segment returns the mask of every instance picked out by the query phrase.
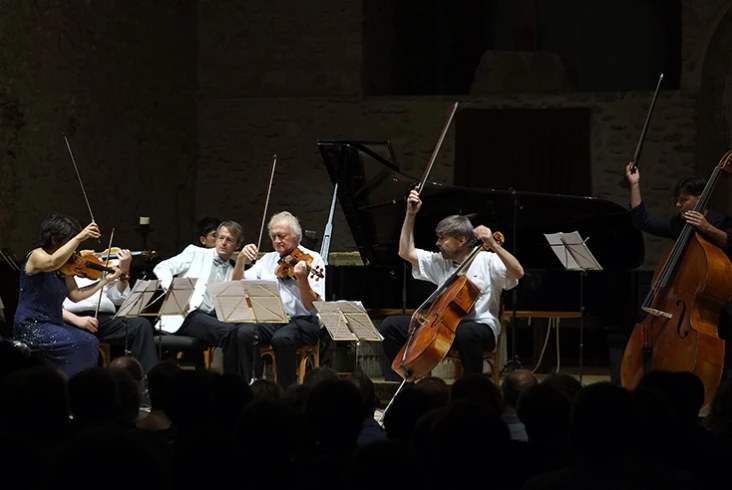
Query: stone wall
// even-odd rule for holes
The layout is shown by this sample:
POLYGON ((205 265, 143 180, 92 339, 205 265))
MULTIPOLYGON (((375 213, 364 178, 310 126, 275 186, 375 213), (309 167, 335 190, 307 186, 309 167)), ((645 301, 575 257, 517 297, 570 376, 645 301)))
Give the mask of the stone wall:
POLYGON ((115 245, 136 249, 143 244, 134 230, 140 215, 151 216, 154 232, 150 245, 155 248, 187 236, 194 216, 194 190, 197 155, 195 90, 196 84, 195 4, 176 0, 106 2, 46 0, 40 1, 0 1, 0 228, 0 247, 12 247, 21 257, 37 243, 40 221, 52 211, 68 214, 87 224, 91 219, 62 134, 67 133, 96 220, 104 234, 104 248, 111 231, 115 227, 115 245))

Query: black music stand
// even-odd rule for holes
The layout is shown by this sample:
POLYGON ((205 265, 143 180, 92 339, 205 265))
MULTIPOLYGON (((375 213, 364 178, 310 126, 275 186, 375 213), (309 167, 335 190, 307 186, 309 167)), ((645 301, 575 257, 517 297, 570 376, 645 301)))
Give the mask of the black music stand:
POLYGON ((586 245, 587 239, 582 239, 578 232, 574 232, 567 234, 563 233, 545 234, 546 239, 557 257, 567 271, 575 271, 580 272, 580 320, 579 381, 582 382, 583 374, 583 338, 584 316, 583 286, 584 278, 588 271, 594 270, 598 271, 603 269, 586 245))

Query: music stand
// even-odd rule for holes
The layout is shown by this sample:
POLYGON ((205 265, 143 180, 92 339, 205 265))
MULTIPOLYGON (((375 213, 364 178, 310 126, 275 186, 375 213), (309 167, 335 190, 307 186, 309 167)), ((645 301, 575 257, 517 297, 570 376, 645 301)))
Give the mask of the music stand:
POLYGON ((227 323, 276 323, 285 324, 289 321, 280 296, 277 281, 251 280, 237 280, 231 281, 207 284, 206 288, 213 301, 218 320, 227 323))
MULTIPOLYGON (((117 310, 112 319, 123 318, 130 318, 142 316, 155 316, 156 314, 143 313, 149 305, 158 287, 159 280, 139 280, 135 285, 127 298, 117 310)), ((124 320, 125 330, 125 340, 124 349, 125 355, 130 355, 128 348, 128 324, 124 320)))
MULTIPOLYGON (((163 303, 159 311, 155 316, 180 316, 184 318, 186 316, 190 299, 194 292, 198 278, 173 278, 166 294, 165 294, 163 303)), ((159 327, 159 334, 162 340, 162 317, 158 323, 159 327)), ((158 343, 159 350, 159 358, 162 358, 162 341, 158 343)))
POLYGON ((333 341, 347 341, 355 343, 354 363, 354 371, 359 367, 358 358, 359 348, 362 341, 382 342, 383 338, 372 322, 361 302, 357 301, 342 301, 318 302, 314 304, 322 323, 330 335, 333 341))
POLYGON ((587 239, 583 239, 577 231, 567 234, 563 233, 545 234, 544 235, 555 254, 567 271, 575 271, 580 272, 580 326, 579 381, 582 382, 583 374, 583 337, 584 315, 583 288, 583 281, 587 271, 594 270, 598 271, 603 269, 586 245, 587 239))
MULTIPOLYGON (((220 321, 228 323, 270 323, 287 324, 289 320, 280 296, 278 283, 274 281, 254 280, 237 280, 208 284, 207 290, 213 301, 217 317, 220 321)), ((249 384, 253 384, 256 379, 259 339, 255 332, 252 356, 252 377, 249 384)))

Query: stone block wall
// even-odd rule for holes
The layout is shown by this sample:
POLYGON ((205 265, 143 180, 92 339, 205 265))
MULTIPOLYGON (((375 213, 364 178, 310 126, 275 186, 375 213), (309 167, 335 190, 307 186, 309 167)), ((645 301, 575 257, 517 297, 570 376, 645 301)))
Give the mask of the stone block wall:
POLYGON ((180 239, 183 230, 187 236, 192 219, 197 152, 195 91, 196 87, 196 11, 194 2, 171 0, 112 2, 45 0, 41 1, 0 1, 0 186, 0 247, 11 247, 21 257, 37 244, 40 221, 53 211, 72 215, 86 225, 91 219, 62 134, 67 133, 96 220, 103 232, 102 245, 87 242, 88 247, 106 248, 111 229, 115 228, 115 245, 135 249, 143 244, 134 230, 140 215, 151 217, 154 231, 150 245, 155 248, 180 239))

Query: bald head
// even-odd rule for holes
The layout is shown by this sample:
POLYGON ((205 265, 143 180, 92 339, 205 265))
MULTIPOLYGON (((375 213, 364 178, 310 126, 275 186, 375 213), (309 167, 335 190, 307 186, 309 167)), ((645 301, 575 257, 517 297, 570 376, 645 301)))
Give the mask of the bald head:
POLYGON ((537 384, 537 379, 531 371, 522 369, 520 370, 516 370, 508 374, 504 379, 502 385, 502 391, 505 402, 507 406, 515 409, 516 407, 519 396, 530 388, 537 384))
POLYGON ((108 368, 110 372, 115 371, 124 371, 130 374, 135 381, 139 384, 143 383, 144 375, 144 371, 140 363, 136 358, 129 356, 122 357, 118 357, 111 361, 108 368))

